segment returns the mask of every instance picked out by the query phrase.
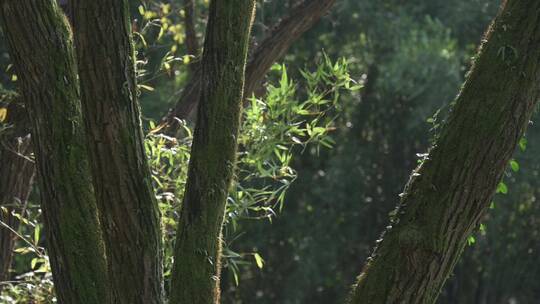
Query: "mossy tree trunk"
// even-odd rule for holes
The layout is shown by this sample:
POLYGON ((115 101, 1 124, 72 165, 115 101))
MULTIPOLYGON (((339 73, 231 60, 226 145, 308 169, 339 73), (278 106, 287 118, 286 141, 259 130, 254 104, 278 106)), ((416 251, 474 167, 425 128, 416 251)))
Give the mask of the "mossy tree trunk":
POLYGON ((9 92, 0 92, 0 108, 7 110, 7 116, 2 123, 9 127, 1 131, 0 138, 0 247, 0 281, 4 281, 9 279, 9 271, 11 264, 13 253, 13 248, 16 235, 12 232, 18 230, 19 225, 19 221, 16 217, 12 215, 12 212, 23 213, 26 208, 28 197, 31 191, 35 172, 34 162, 32 158, 31 140, 28 120, 26 111, 17 94, 9 92))
MULTIPOLYGON (((24 104, 15 92, 0 92, 0 108, 7 106, 7 117, 4 123, 10 127, 0 135, 0 180, 0 206, 5 208, 0 213, 0 222, 10 227, 0 224, 0 281, 9 280, 9 270, 11 266, 13 254, 13 248, 16 236, 13 232, 19 229, 20 221, 11 213, 25 213, 28 198, 34 186, 35 167, 33 159, 32 145, 30 131, 30 125, 24 104)), ((67 0, 57 1, 63 9, 67 7, 67 0)))
POLYGON ((540 2, 535 0, 507 0, 489 30, 473 66, 446 122, 428 155, 413 173, 404 191, 402 199, 391 222, 371 257, 366 264, 353 289, 349 303, 353 304, 368 303, 434 303, 464 248, 468 237, 479 225, 481 220, 489 208, 495 190, 520 139, 523 135, 540 94, 540 2))
POLYGON ((249 36, 255 9, 255 0, 233 0, 229 1, 213 0, 210 5, 209 18, 202 61, 202 90, 193 142, 187 183, 178 227, 171 287, 171 304, 219 304, 220 292, 219 288, 221 261, 221 234, 226 200, 235 164, 238 134, 243 93, 246 60, 249 36))
POLYGON ((27 107, 31 126, 33 147, 35 152, 48 250, 57 294, 60 303, 109 303, 107 276, 103 246, 97 216, 95 200, 92 186, 84 132, 82 124, 75 60, 70 32, 66 21, 56 2, 52 0, 0 0, 0 17, 11 55, 19 80, 19 88, 27 107))
POLYGON ((73 0, 71 9, 80 77, 83 113, 87 134, 94 184, 106 248, 108 264, 115 303, 144 304, 161 303, 163 297, 161 240, 158 207, 151 184, 151 175, 144 147, 144 139, 142 131, 135 72, 135 61, 128 4, 128 0, 73 0))

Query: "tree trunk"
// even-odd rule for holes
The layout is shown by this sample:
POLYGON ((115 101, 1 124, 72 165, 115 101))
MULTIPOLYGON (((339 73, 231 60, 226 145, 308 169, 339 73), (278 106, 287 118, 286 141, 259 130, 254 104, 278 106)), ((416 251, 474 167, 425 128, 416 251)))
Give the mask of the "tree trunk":
POLYGON ((95 205, 95 199, 92 187, 82 124, 74 54, 68 26, 66 21, 56 2, 52 0, 0 0, 0 17, 10 50, 10 54, 20 80, 19 84, 22 97, 26 104, 30 120, 37 166, 48 250, 59 303, 109 303, 104 254, 95 205))
POLYGON ((4 281, 9 279, 9 270, 11 266, 15 236, 11 229, 17 231, 19 226, 19 220, 11 214, 12 212, 23 213, 26 207, 28 197, 32 187, 35 168, 31 153, 31 144, 29 127, 29 123, 25 109, 17 95, 13 93, 8 93, 4 94, 0 93, 0 103, 7 103, 7 118, 5 123, 11 127, 3 132, 0 139, 0 207, 3 207, 0 211, 0 281, 4 281), (10 229, 2 225, 9 225, 10 229))
MULTIPOLYGON (((316 24, 319 19, 327 13, 333 6, 336 0, 306 0, 293 9, 290 15, 274 26, 274 30, 269 35, 256 49, 250 59, 246 71, 246 79, 244 89, 244 96, 249 96, 255 91, 274 62, 283 57, 291 46, 297 40, 307 31, 316 24)), ((183 90, 181 97, 174 107, 163 119, 160 128, 169 134, 175 134, 179 126, 177 119, 187 119, 197 106, 200 99, 201 85, 201 68, 194 70, 190 80, 183 90)))
POLYGON ((135 72, 135 62, 129 15, 128 0, 98 0, 92 1, 72 0, 73 21, 82 97, 83 115, 86 128, 94 184, 106 248, 108 264, 115 303, 144 304, 160 303, 163 301, 161 240, 158 205, 151 184, 151 175, 144 147, 144 139, 142 131, 135 72))
POLYGON ((487 34, 487 41, 482 45, 475 63, 436 142, 423 162, 413 173, 405 189, 396 213, 374 252, 368 260, 353 289, 349 303, 353 304, 364 303, 434 303, 445 281, 452 271, 466 243, 467 237, 473 232, 488 209, 495 190, 517 145, 525 130, 540 94, 540 9, 540 2, 533 0, 507 0, 487 34))
MULTIPOLYGON (((32 157, 30 128, 26 110, 23 104, 15 93, 6 92, 8 93, 0 93, 0 103, 4 102, 9 104, 8 114, 6 124, 13 126, 0 140, 0 164, 4 164, 0 169, 0 206, 5 208, 0 214, 0 221, 9 226, 10 228, 0 226, 0 281, 8 280, 9 274, 8 274, 12 259, 15 236, 11 229, 18 230, 19 225, 19 221, 10 214, 14 212, 20 213, 26 209, 28 196, 30 195, 34 184, 35 166, 32 157)), ((67 0, 57 1, 63 9, 67 7, 67 0)))
POLYGON ((175 262, 172 275, 171 304, 219 304, 220 293, 219 286, 221 262, 221 233, 227 196, 234 169, 243 92, 248 41, 255 9, 255 0, 239 0, 229 1, 213 0, 210 5, 209 20, 202 62, 202 91, 191 154, 188 178, 179 222, 175 252, 175 262))

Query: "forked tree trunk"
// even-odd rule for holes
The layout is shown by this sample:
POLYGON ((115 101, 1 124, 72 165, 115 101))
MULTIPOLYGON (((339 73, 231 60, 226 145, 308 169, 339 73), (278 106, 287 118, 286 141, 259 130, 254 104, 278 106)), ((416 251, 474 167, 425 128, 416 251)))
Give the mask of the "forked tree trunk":
POLYGON ((227 196, 235 165, 238 134, 244 82, 248 40, 255 9, 255 0, 233 0, 229 1, 213 0, 210 5, 208 29, 206 35, 202 64, 202 91, 193 142, 187 182, 177 235, 174 263, 171 286, 171 304, 219 304, 220 292, 219 288, 221 264, 221 233, 227 196))
POLYGON ((128 0, 72 0, 72 14, 82 96, 83 115, 86 128, 95 190, 104 237, 114 303, 141 304, 161 303, 163 295, 161 238, 158 207, 151 183, 151 175, 145 152, 141 123, 135 72, 135 62, 128 5, 128 0))
MULTIPOLYGON (((244 96, 248 97, 256 90, 263 80, 268 71, 275 62, 284 56, 289 49, 300 37, 317 23, 321 17, 328 13, 333 6, 336 0, 305 0, 293 9, 289 15, 274 26, 270 34, 263 40, 250 57, 246 69, 246 75, 244 89, 244 96)), ((163 118, 160 129, 169 134, 175 134, 178 130, 179 124, 177 119, 187 119, 197 107, 200 100, 201 89, 202 85, 201 78, 201 68, 194 70, 189 82, 184 88, 181 95, 174 108, 163 118)))
POLYGON ((82 123, 74 53, 68 26, 66 21, 55 0, 0 0, 0 17, 11 55, 19 80, 19 88, 28 110, 33 138, 32 139, 36 158, 48 250, 57 294, 60 303, 109 303, 107 278, 104 255, 92 186, 82 123))
POLYGON ((7 103, 7 117, 5 123, 11 127, 3 132, 0 137, 0 208, 0 256, 0 281, 4 281, 9 279, 9 272, 13 255, 14 243, 16 236, 13 232, 18 230, 19 225, 19 221, 16 217, 12 215, 12 212, 23 213, 26 208, 28 197, 32 187, 35 168, 31 153, 31 145, 29 125, 26 111, 17 94, 11 93, 0 93, 0 103, 7 103))
POLYGON ((349 303, 353 304, 406 303, 434 303, 463 250, 468 236, 473 232, 488 209, 495 190, 520 139, 523 135, 540 94, 540 2, 536 0, 507 0, 487 34, 487 41, 482 46, 472 69, 457 99, 447 122, 425 160, 413 173, 405 189, 395 217, 372 255, 366 264, 353 289, 349 303))

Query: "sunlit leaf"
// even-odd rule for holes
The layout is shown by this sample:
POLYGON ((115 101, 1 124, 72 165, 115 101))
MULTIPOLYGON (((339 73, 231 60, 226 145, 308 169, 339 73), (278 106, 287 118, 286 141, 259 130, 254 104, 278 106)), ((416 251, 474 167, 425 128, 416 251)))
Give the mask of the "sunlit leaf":
POLYGON ((260 270, 261 269, 264 267, 264 261, 262 257, 257 253, 254 253, 253 255, 257 266, 260 270))

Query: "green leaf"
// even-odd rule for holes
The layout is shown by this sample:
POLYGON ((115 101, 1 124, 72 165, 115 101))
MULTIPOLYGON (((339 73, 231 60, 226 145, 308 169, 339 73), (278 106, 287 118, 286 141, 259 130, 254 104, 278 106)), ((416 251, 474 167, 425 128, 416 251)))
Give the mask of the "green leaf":
POLYGON ((239 280, 237 271, 233 271, 233 275, 236 287, 237 286, 239 286, 239 280))
POLYGON ((27 247, 20 247, 22 248, 18 248, 13 251, 16 253, 25 254, 31 252, 32 252, 31 248, 27 247))
POLYGON ((261 269, 264 267, 264 261, 262 257, 257 253, 254 253, 253 255, 257 266, 260 270, 261 269))
POLYGON ((519 163, 515 160, 511 160, 510 162, 510 166, 511 168, 514 172, 518 172, 520 168, 519 163))
POLYGON ((31 269, 34 269, 38 261, 39 261, 38 258, 33 258, 31 261, 31 269))
POLYGON ((506 193, 508 193, 508 189, 507 185, 503 182, 500 182, 497 187, 496 193, 508 194, 506 193))
POLYGON ((283 65, 282 68, 282 77, 280 81, 280 86, 283 87, 288 87, 288 78, 287 71, 285 65, 283 65))
POLYGON ((138 87, 142 89, 144 89, 148 91, 154 91, 154 88, 150 86, 142 84, 139 84, 138 87))
POLYGON ((271 70, 272 71, 281 71, 282 69, 282 65, 276 63, 272 65, 271 70))
POLYGON ((191 56, 189 55, 184 55, 182 58, 183 63, 185 64, 189 64, 191 61, 191 56))
POLYGON ((34 245, 38 245, 40 236, 40 225, 36 225, 34 231, 34 245))
POLYGON ((7 108, 0 108, 0 122, 4 122, 2 121, 6 120, 7 116, 7 108))
POLYGON ((486 226, 484 224, 480 224, 479 231, 484 232, 486 231, 486 226))
POLYGON ((522 151, 525 151, 527 146, 527 139, 524 137, 522 137, 519 142, 519 146, 522 151))

